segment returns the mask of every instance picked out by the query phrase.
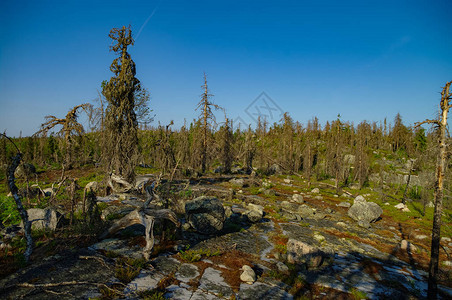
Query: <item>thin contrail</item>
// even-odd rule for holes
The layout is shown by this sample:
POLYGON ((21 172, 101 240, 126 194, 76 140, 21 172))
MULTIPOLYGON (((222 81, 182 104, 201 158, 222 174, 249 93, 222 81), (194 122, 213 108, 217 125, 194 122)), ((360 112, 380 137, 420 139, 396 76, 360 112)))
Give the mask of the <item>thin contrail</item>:
POLYGON ((140 29, 135 39, 135 41, 137 40, 141 33, 144 28, 155 13, 159 6, 162 1, 162 0, 159 1, 159 2, 148 17, 143 24, 140 29))

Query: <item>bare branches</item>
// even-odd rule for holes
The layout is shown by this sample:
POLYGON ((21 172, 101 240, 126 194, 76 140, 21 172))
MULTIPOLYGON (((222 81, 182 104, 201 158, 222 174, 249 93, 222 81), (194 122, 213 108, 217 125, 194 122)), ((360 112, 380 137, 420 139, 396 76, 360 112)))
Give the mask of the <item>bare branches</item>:
POLYGON ((414 124, 414 128, 417 128, 424 124, 434 124, 438 126, 440 126, 440 124, 439 120, 431 120, 427 119, 427 120, 421 122, 417 122, 414 124))

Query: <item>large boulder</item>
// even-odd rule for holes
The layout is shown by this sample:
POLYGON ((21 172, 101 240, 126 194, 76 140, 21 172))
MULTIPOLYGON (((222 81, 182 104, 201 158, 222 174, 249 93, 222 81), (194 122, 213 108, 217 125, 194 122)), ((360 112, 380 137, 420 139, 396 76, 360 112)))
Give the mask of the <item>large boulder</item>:
POLYGON ((190 224, 194 229, 200 233, 205 234, 213 234, 223 229, 223 225, 225 220, 225 211, 222 204, 216 197, 202 196, 186 202, 185 206, 186 218, 190 224))
POLYGON ((53 209, 49 208, 44 209, 36 208, 32 208, 27 210, 28 216, 29 221, 32 222, 32 229, 37 230, 49 230, 54 231, 60 224, 63 217, 62 214, 53 209))
POLYGON ((318 248, 312 245, 310 245, 305 242, 295 239, 288 239, 287 248, 287 261, 292 264, 301 264, 306 263, 308 267, 314 268, 319 267, 322 263, 325 256, 325 253, 318 248))
POLYGON ((367 202, 361 195, 355 198, 354 203, 348 211, 348 215, 353 219, 358 222, 359 226, 367 228, 370 227, 370 223, 375 222, 380 217, 383 212, 382 208, 377 204, 373 202, 367 202))

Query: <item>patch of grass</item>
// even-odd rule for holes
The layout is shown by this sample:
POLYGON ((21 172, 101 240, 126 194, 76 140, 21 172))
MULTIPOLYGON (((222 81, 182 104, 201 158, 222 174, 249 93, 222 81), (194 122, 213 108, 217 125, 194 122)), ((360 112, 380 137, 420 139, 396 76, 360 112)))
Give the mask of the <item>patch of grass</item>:
POLYGON ((15 224, 19 224, 20 220, 20 216, 15 202, 13 198, 4 196, 0 196, 0 220, 4 226, 9 226, 15 224))
POLYGON ((165 293, 162 291, 155 289, 154 290, 138 292, 138 297, 139 295, 140 299, 149 300, 164 300, 166 299, 164 296, 165 293))
POLYGON ((209 257, 222 255, 220 250, 213 251, 209 249, 199 249, 197 250, 188 250, 184 251, 180 250, 179 255, 184 261, 189 262, 195 262, 199 261, 204 257, 209 257))
POLYGON ((126 284, 133 280, 140 272, 143 267, 145 266, 146 262, 144 259, 137 259, 121 257, 117 259, 115 266, 115 277, 119 279, 122 283, 126 284))
POLYGON ((349 291, 353 298, 353 299, 357 300, 364 299, 368 299, 368 297, 366 293, 355 288, 351 288, 349 291))

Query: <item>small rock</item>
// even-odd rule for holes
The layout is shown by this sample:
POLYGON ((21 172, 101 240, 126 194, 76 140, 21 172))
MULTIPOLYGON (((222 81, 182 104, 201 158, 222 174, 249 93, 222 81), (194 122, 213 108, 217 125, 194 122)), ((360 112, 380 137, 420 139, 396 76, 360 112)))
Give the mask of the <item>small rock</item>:
POLYGON ((361 195, 359 195, 354 199, 354 203, 359 203, 366 202, 365 198, 361 195))
POLYGON ((245 265, 241 268, 243 272, 240 276, 240 279, 246 283, 251 284, 256 281, 256 275, 254 271, 250 266, 246 265, 245 265))
POLYGON ((234 178, 229 181, 232 185, 240 187, 243 187, 244 185, 244 179, 240 178, 234 178))
POLYGON ((414 238, 419 240, 423 240, 429 237, 426 235, 415 235, 414 238))
POLYGON ((400 203, 394 206, 394 207, 404 212, 410 212, 410 211, 406 204, 400 203))
POLYGON ((337 206, 342 207, 348 208, 352 205, 348 202, 342 202, 338 204, 337 205, 337 206))
POLYGON ((284 179, 284 183, 289 184, 293 181, 289 179, 284 179))
POLYGON ((336 225, 340 226, 345 228, 346 227, 348 226, 343 222, 339 221, 341 222, 337 222, 336 225))
POLYGON ((340 196, 336 194, 332 196, 335 198, 338 198, 340 196))
POLYGON ((319 233, 314 233, 314 239, 321 243, 321 242, 325 241, 325 237, 319 233))
POLYGON ((317 194, 321 192, 320 191, 319 188, 315 188, 311 190, 312 195, 313 194, 317 194))
POLYGON ((360 188, 361 187, 357 184, 352 184, 348 187, 350 187, 350 189, 355 190, 359 190, 360 188))
POLYGON ((385 205, 388 206, 391 204, 389 202, 385 202, 385 205))
POLYGON ((431 208, 435 207, 434 206, 434 204, 431 200, 426 206, 426 207, 431 208))
POLYGON ((264 189, 264 195, 271 196, 277 195, 276 194, 276 192, 274 190, 270 189, 266 189, 265 191, 264 189))
POLYGON ((293 194, 292 196, 292 200, 297 203, 304 203, 304 199, 302 195, 298 194, 293 194))
POLYGON ((289 272, 289 269, 287 265, 282 262, 278 262, 277 261, 276 266, 279 272, 286 274, 290 273, 289 272))
POLYGON ((443 263, 443 265, 448 267, 452 267, 452 261, 443 261, 442 265, 443 263))
POLYGON ((402 250, 406 250, 411 253, 417 251, 417 247, 413 244, 410 242, 406 240, 402 240, 400 244, 400 249, 402 250))
POLYGON ((255 223, 260 222, 263 217, 264 211, 263 213, 263 208, 262 206, 250 203, 247 207, 248 207, 248 211, 245 212, 245 214, 250 222, 255 223))
POLYGON ((451 242, 451 238, 447 237, 442 237, 441 240, 442 243, 446 243, 451 242))
POLYGON ((313 198, 316 200, 323 200, 323 196, 319 195, 318 195, 313 198))

